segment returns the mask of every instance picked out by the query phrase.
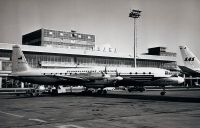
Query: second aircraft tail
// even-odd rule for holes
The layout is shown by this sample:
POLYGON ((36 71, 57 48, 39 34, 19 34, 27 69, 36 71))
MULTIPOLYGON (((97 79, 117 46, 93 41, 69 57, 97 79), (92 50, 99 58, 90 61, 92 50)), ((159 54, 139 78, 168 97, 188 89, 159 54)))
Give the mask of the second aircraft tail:
POLYGON ((200 61, 198 59, 187 46, 180 46, 181 55, 183 59, 184 63, 184 67, 185 66, 188 68, 195 70, 200 69, 200 61))

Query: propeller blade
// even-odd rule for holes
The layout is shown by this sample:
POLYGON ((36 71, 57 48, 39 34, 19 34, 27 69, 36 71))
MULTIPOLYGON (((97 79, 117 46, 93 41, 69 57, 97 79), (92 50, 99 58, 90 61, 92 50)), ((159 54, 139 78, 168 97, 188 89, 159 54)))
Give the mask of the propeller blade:
POLYGON ((117 68, 115 72, 116 72, 116 77, 120 76, 119 75, 118 70, 117 72, 117 68))
POLYGON ((105 75, 105 74, 102 70, 101 73, 103 78, 105 75))
POLYGON ((105 70, 104 71, 106 75, 107 73, 107 67, 105 65, 105 70))

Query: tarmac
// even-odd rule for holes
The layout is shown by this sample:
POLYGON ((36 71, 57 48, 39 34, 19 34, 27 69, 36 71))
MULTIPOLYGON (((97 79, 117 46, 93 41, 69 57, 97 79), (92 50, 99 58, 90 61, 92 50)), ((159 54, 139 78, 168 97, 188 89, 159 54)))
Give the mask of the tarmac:
POLYGON ((130 93, 122 91, 118 91, 110 92, 106 95, 101 96, 97 95, 90 95, 70 94, 54 96, 55 97, 46 95, 39 97, 33 97, 9 95, 0 95, 0 128, 199 128, 200 124, 200 90, 187 90, 183 91, 171 91, 167 92, 165 96, 160 96, 160 91, 148 91, 140 93, 130 93))

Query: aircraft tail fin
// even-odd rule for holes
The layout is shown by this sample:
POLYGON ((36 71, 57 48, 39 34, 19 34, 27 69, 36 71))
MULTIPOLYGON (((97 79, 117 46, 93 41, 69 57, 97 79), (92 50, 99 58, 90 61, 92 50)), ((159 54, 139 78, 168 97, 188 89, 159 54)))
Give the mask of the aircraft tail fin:
POLYGON ((200 61, 198 59, 187 46, 180 46, 181 55, 183 59, 184 63, 184 67, 185 66, 191 69, 195 70, 200 69, 200 61))
POLYGON ((19 45, 15 45, 13 46, 12 57, 12 72, 17 72, 26 71, 30 69, 30 68, 22 51, 19 45))

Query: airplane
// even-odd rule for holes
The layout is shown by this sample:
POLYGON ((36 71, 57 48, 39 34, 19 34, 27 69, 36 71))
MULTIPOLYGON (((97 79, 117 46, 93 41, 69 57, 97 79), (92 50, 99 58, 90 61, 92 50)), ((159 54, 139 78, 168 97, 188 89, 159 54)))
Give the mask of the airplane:
MULTIPOLYGON (((24 55, 21 49, 18 45, 14 45, 16 46, 13 46, 12 59, 12 73, 8 76, 21 81, 35 84, 46 85, 52 85, 56 86, 56 88, 55 92, 56 94, 59 85, 80 85, 84 84, 87 88, 102 88, 112 86, 110 87, 114 86, 115 82, 119 80, 122 80, 123 78, 119 76, 115 77, 115 76, 111 77, 107 74, 104 73, 104 68, 100 67, 96 68, 92 67, 76 68, 78 67, 72 68, 63 68, 65 69, 59 68, 55 69, 55 68, 51 69, 37 68, 31 68, 28 64, 24 55)), ((100 92, 99 90, 99 93, 107 93, 105 92, 100 92)))
POLYGON ((182 71, 182 72, 191 76, 200 76, 200 62, 199 60, 192 52, 187 46, 179 46, 182 57, 184 62, 184 66, 179 66, 179 67, 182 71))
POLYGON ((56 93, 59 85, 81 85, 87 88, 86 89, 85 92, 90 92, 89 88, 100 89, 100 90, 96 91, 100 94, 106 94, 106 90, 103 90, 104 88, 109 87, 125 86, 126 87, 133 86, 137 88, 144 88, 144 86, 159 86, 163 88, 163 90, 160 94, 165 96, 165 86, 170 85, 175 85, 180 84, 184 82, 184 78, 177 76, 173 76, 169 70, 157 68, 141 67, 134 68, 130 67, 131 68, 125 67, 90 67, 68 68, 60 69, 52 68, 54 69, 33 68, 29 66, 23 53, 21 49, 18 45, 14 45, 12 55, 12 72, 9 76, 20 81, 44 85, 54 85, 56 88, 55 93, 56 93))

